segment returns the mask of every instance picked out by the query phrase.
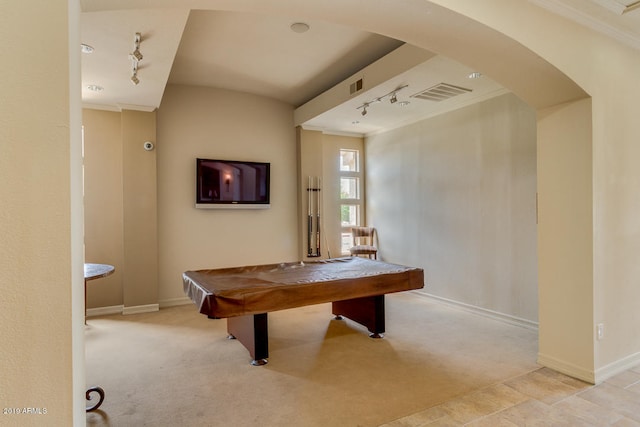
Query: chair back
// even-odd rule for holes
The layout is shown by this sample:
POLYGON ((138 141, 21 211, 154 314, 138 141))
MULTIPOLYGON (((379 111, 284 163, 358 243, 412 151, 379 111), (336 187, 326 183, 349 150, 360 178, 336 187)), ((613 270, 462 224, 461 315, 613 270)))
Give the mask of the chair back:
POLYGON ((350 249, 351 256, 367 255, 370 258, 377 259, 377 252, 376 231, 374 227, 352 227, 351 231, 352 237, 352 246, 350 249))

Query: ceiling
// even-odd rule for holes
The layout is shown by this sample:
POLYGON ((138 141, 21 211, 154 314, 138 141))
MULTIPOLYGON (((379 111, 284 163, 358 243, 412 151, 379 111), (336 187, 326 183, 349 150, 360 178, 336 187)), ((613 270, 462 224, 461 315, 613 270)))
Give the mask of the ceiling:
MULTIPOLYGON (((402 42, 380 35, 321 21, 304 21, 310 28, 305 32, 294 32, 291 27, 295 19, 241 12, 177 9, 138 9, 89 11, 88 0, 84 0, 81 18, 81 42, 94 47, 93 54, 82 53, 82 96, 85 107, 115 110, 130 109, 152 111, 159 107, 167 83, 221 88, 261 95, 298 107, 313 99, 401 46, 402 42), (141 34, 139 49, 144 58, 136 64, 140 84, 134 85, 131 80, 134 63, 129 54, 133 52, 136 32, 141 34), (101 87, 100 91, 89 90, 90 85, 101 87)), ((305 122, 305 126, 329 131, 368 134, 391 128, 507 92, 487 76, 473 80, 466 77, 474 70, 445 57, 429 54, 424 62, 406 69, 344 103, 305 122), (469 93, 441 102, 433 102, 411 97, 416 93, 443 82, 469 89, 469 93), (409 101, 408 105, 401 107, 402 102, 391 104, 388 97, 371 103, 367 116, 362 115, 362 105, 405 85, 397 94, 398 101, 409 101)), ((535 4, 587 26, 640 50, 640 6, 638 0, 529 0, 535 4)))

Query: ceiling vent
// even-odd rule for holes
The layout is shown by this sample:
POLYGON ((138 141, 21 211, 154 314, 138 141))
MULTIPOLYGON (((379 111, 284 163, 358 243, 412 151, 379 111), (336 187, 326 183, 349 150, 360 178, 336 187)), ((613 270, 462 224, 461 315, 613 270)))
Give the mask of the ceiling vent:
POLYGON ((412 98, 416 98, 426 100, 439 102, 453 97, 459 95, 471 92, 473 90, 469 89, 460 87, 445 83, 441 83, 411 96, 412 98))
POLYGON ((350 95, 352 95, 357 92, 363 89, 363 80, 362 78, 350 84, 350 95))

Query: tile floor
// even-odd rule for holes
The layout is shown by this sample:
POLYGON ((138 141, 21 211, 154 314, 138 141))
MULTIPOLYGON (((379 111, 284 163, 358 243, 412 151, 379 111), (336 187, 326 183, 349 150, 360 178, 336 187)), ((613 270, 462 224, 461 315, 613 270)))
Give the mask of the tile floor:
POLYGON ((541 368, 529 373, 457 398, 415 414, 385 424, 381 427, 467 426, 482 427, 545 426, 614 426, 618 427, 635 426, 640 427, 640 365, 595 386, 594 386, 561 374, 547 368, 541 368))

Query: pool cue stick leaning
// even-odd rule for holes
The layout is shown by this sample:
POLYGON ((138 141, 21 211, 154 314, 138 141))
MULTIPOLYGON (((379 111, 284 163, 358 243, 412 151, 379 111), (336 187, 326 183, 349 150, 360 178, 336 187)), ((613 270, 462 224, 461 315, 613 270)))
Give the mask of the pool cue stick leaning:
POLYGON ((312 201, 311 190, 312 192, 311 183, 312 179, 310 175, 308 178, 308 185, 307 189, 308 195, 308 232, 307 236, 308 238, 307 242, 308 246, 308 257, 312 256, 312 241, 311 243, 312 235, 313 220, 312 213, 312 209, 311 205, 312 201))
POLYGON ((316 256, 321 257, 321 247, 320 242, 321 244, 320 223, 320 205, 321 207, 320 201, 321 179, 319 176, 317 179, 317 184, 316 191, 317 195, 316 200, 317 200, 316 207, 317 218, 316 244, 316 256))

